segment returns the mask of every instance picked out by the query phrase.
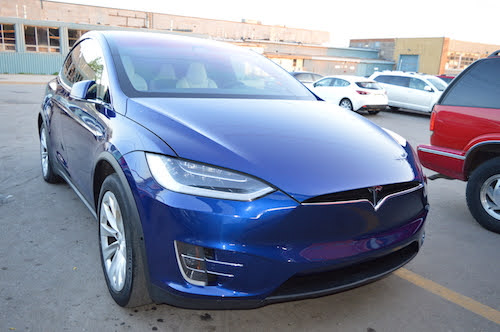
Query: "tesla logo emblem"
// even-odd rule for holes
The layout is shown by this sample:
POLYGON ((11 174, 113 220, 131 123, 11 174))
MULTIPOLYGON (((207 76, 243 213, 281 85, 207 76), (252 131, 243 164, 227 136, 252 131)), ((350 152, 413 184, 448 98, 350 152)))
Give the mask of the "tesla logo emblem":
POLYGON ((372 199, 373 206, 376 206, 378 201, 378 192, 379 194, 382 190, 384 188, 381 186, 375 186, 367 189, 370 191, 368 192, 372 193, 373 201, 372 199))

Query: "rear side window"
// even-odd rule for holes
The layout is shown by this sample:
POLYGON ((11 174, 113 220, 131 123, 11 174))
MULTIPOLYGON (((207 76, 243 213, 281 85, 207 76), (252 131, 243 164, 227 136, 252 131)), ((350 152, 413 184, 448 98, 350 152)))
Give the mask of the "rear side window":
POLYGON ((476 63, 453 83, 443 97, 440 104, 444 105, 486 108, 493 108, 500 109, 500 61, 497 59, 486 59, 476 63))
POLYGON ((347 81, 342 79, 336 79, 333 85, 333 86, 338 87, 345 87, 350 85, 351 84, 347 81))
POLYGON ((382 75, 381 75, 374 78, 375 81, 388 84, 392 84, 392 76, 382 75))
POLYGON ((377 77, 376 76, 375 81, 382 83, 400 86, 405 87, 409 87, 410 77, 394 76, 385 75, 381 75, 377 77))

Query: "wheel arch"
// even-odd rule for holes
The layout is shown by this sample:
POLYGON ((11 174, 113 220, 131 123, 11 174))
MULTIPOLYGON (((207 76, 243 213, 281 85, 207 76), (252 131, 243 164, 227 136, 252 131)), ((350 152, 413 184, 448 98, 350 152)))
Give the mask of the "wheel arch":
POLYGON ((99 196, 102 185, 107 176, 116 173, 126 188, 131 197, 134 197, 128 180, 123 169, 123 168, 127 168, 125 161, 118 161, 115 157, 111 152, 105 151, 98 156, 97 161, 94 168, 93 181, 93 201, 95 208, 97 214, 99 196))
POLYGON ((119 159, 115 158, 116 150, 114 155, 111 151, 104 151, 99 155, 94 169, 93 182, 93 188, 95 209, 99 221, 99 196, 105 179, 112 174, 116 174, 121 182, 126 195, 125 199, 130 207, 129 211, 132 217, 131 220, 135 222, 134 232, 138 241, 136 244, 139 251, 137 254, 141 257, 141 262, 137 272, 142 276, 135 275, 134 278, 144 278, 145 285, 133 288, 131 296, 128 303, 124 307, 133 307, 151 302, 152 286, 149 271, 149 266, 147 258, 144 234, 139 212, 136 206, 135 196, 132 191, 133 183, 128 181, 126 174, 128 170, 128 166, 121 154, 119 159), (144 286, 147 295, 145 299, 142 287, 144 286))
POLYGON ((479 166, 485 162, 494 158, 500 156, 500 141, 488 141, 486 142, 482 142, 475 145, 468 151, 466 155, 466 159, 464 165, 464 176, 468 179, 474 170, 479 166))

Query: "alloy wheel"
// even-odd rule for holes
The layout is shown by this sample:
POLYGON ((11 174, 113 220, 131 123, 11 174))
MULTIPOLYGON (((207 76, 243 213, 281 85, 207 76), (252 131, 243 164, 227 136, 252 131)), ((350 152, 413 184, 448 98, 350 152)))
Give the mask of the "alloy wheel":
POLYGON ((114 291, 118 292, 122 290, 125 284, 126 273, 127 269, 127 253, 126 242, 123 219, 118 201, 115 196, 111 191, 107 191, 102 199, 100 213, 100 232, 101 252, 107 276, 111 287, 114 291))
POLYGON ((480 200, 483 207, 486 212, 495 219, 500 220, 500 173, 492 176, 485 181, 481 187, 480 194, 480 200))
POLYGON ((40 135, 40 155, 42 170, 44 176, 45 178, 48 174, 49 162, 48 150, 47 143, 46 132, 44 127, 42 127, 40 135))
POLYGON ((347 99, 344 99, 340 102, 340 106, 344 108, 349 110, 353 110, 353 107, 351 102, 347 99))

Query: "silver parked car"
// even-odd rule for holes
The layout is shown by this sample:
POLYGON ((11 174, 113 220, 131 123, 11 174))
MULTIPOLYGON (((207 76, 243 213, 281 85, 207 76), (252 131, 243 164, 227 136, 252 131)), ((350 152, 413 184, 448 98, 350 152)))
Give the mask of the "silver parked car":
POLYGON ((435 76, 411 72, 389 71, 375 72, 369 78, 377 82, 386 90, 388 98, 388 105, 392 108, 405 108, 430 113, 433 107, 447 86, 447 83, 435 76))

